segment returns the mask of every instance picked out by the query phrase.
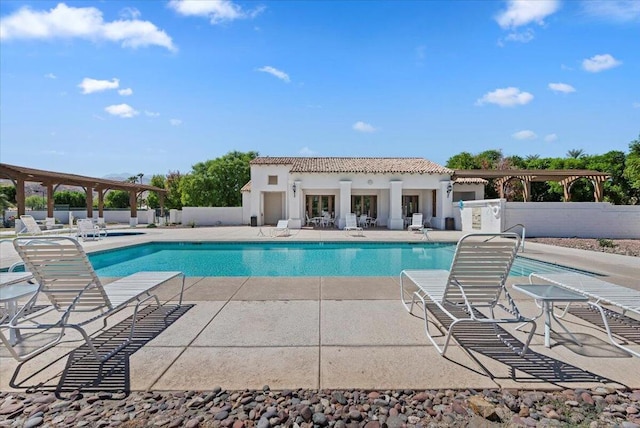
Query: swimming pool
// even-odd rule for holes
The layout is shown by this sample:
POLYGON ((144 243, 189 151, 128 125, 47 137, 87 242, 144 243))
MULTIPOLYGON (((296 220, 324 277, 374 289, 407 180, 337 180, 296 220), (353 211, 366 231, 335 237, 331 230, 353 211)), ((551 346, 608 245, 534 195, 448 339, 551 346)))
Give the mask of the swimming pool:
MULTIPOLYGON (((321 242, 271 243, 169 242, 156 242, 89 254, 89 257, 99 276, 122 277, 142 270, 151 271, 180 270, 187 276, 396 276, 404 269, 449 269, 455 249, 455 244, 425 243, 343 243, 321 242)), ((518 257, 510 274, 518 276, 525 276, 534 271, 540 272, 563 271, 569 268, 518 257)))

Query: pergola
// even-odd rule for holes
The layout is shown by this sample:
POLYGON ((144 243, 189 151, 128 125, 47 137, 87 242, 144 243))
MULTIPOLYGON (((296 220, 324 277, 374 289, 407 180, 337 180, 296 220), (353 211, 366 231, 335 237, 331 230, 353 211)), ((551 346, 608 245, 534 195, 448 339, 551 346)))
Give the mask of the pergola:
POLYGON ((596 202, 601 202, 603 197, 603 183, 610 178, 610 174, 589 170, 525 170, 514 169, 510 170, 455 170, 453 178, 474 178, 495 179, 495 184, 499 190, 500 197, 504 198, 504 189, 507 182, 513 179, 518 179, 522 182, 524 191, 524 201, 530 201, 531 195, 531 182, 543 182, 552 181, 557 182, 563 186, 564 194, 564 201, 568 203, 571 199, 571 188, 575 181, 582 178, 586 178, 592 182, 594 189, 594 198, 596 202))
POLYGON ((63 185, 77 186, 83 188, 86 194, 87 215, 90 219, 93 215, 93 195, 95 191, 98 196, 98 216, 103 219, 104 196, 108 190, 121 190, 129 192, 130 197, 131 218, 137 218, 137 195, 143 191, 153 191, 158 193, 161 211, 164 212, 164 197, 166 190, 153 186, 136 183, 125 182, 49 171, 11 165, 0 163, 0 178, 11 180, 16 188, 16 198, 18 215, 25 215, 25 182, 38 182, 47 189, 47 217, 53 217, 54 205, 54 192, 58 186, 63 185))

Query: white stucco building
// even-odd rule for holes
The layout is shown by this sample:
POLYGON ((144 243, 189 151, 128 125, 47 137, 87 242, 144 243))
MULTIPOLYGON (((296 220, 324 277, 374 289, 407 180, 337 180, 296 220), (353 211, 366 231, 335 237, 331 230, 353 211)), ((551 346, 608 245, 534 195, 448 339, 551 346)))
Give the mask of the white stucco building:
POLYGON ((307 219, 329 213, 335 220, 336 226, 342 228, 347 213, 364 214, 377 220, 377 225, 391 229, 403 229, 406 219, 414 213, 420 213, 436 228, 445 228, 445 218, 452 217, 455 193, 466 194, 465 199, 479 199, 483 197, 483 186, 480 182, 455 184, 450 180, 454 171, 423 158, 353 158, 331 157, 258 157, 251 162, 251 181, 243 189, 243 220, 248 224, 254 216, 257 225, 274 224, 280 219, 289 219, 289 228, 299 228, 307 223, 307 219))

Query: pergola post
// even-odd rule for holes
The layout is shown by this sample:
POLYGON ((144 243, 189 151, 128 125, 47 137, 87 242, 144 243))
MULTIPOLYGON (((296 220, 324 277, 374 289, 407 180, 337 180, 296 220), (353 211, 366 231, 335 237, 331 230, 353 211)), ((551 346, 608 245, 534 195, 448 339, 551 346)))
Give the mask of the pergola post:
POLYGON ((137 215, 137 191, 132 189, 129 193, 131 215, 130 216, 130 226, 133 227, 137 226, 138 222, 137 215))
POLYGON ((18 217, 25 214, 25 180, 22 178, 17 178, 15 183, 16 191, 17 213, 18 217))
POLYGON ((93 187, 89 186, 87 186, 86 191, 86 202, 87 214, 87 218, 92 219, 93 217, 93 187))
POLYGON ((604 189, 603 188, 604 181, 605 180, 600 177, 591 177, 594 188, 594 196, 595 202, 602 202, 604 189))
POLYGON ((97 188, 98 198, 98 223, 103 225, 104 221, 104 196, 106 192, 106 189, 101 188, 97 188))
POLYGON ((47 196, 47 217, 51 219, 54 215, 54 198, 53 196, 54 192, 53 187, 53 183, 49 182, 47 184, 46 182, 47 196))

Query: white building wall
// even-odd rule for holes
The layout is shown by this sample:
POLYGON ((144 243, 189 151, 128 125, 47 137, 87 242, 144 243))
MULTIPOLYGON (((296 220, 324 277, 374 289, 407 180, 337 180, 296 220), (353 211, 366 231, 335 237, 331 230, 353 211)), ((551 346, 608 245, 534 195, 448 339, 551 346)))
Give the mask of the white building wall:
POLYGON ((242 193, 242 224, 250 224, 251 210, 251 192, 245 192, 247 191, 243 192, 242 193))

